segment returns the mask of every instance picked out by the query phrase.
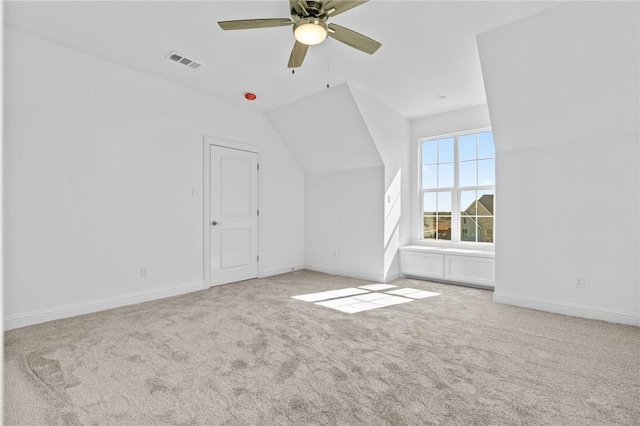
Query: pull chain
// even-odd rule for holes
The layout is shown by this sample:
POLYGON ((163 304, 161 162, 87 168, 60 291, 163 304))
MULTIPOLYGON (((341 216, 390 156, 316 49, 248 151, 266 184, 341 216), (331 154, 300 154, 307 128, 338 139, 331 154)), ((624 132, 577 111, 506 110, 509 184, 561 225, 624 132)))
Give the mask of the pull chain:
POLYGON ((327 81, 326 88, 330 88, 329 79, 329 75, 330 69, 329 65, 330 61, 329 60, 329 56, 327 56, 327 81))

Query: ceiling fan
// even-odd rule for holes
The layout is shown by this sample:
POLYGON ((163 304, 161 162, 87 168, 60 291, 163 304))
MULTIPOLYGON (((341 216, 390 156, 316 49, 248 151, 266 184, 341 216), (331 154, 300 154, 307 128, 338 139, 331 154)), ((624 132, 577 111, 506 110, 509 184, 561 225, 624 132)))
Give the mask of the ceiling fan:
POLYGON ((223 30, 237 30, 272 27, 287 26, 292 25, 294 34, 296 40, 288 62, 288 68, 301 67, 309 46, 322 43, 328 36, 354 48, 369 54, 374 54, 382 44, 374 40, 356 32, 333 23, 326 24, 328 19, 368 2, 368 0, 351 1, 347 0, 289 0, 291 18, 276 18, 223 21, 217 22, 223 30))

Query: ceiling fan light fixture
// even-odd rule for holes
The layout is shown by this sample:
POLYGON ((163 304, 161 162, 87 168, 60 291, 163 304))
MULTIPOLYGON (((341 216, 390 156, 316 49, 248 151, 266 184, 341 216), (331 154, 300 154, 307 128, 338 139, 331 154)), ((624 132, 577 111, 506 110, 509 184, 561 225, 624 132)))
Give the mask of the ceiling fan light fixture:
POLYGON ((295 39, 299 42, 306 45, 316 45, 321 43, 326 39, 328 30, 326 23, 316 18, 303 18, 296 22, 293 29, 295 39))
POLYGON ((272 18, 217 21, 222 30, 242 30, 274 27, 291 26, 294 33, 295 41, 287 66, 289 68, 296 68, 302 65, 309 46, 317 45, 323 42, 329 37, 348 46, 370 55, 374 53, 381 47, 381 43, 354 31, 333 23, 327 24, 328 19, 361 5, 366 4, 368 0, 288 0, 291 18, 272 18))

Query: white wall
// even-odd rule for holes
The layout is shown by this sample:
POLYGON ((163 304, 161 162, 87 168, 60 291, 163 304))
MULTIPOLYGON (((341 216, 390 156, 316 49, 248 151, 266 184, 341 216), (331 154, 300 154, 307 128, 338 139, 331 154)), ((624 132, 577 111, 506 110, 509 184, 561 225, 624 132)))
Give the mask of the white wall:
POLYGON ((383 281, 383 223, 384 167, 374 167, 370 168, 318 174, 307 174, 306 179, 306 217, 306 246, 305 255, 307 268, 323 272, 377 281, 383 281))
POLYGON ((384 206, 384 266, 385 282, 400 276, 398 247, 409 244, 410 240, 411 179, 410 170, 410 147, 407 142, 410 138, 410 124, 409 120, 358 88, 350 85, 351 91, 373 141, 383 161, 385 177, 384 186, 385 190, 383 202, 384 206))
POLYGON ((263 273, 279 273, 304 264, 304 174, 262 115, 228 106, 213 98, 12 30, 5 30, 5 187, 5 255, 4 300, 6 327, 13 327, 161 296, 203 288, 202 197, 192 197, 192 188, 202 188, 203 176, 202 140, 205 135, 263 146, 263 273), (140 266, 149 267, 151 277, 140 279, 140 266))
POLYGON ((483 73, 497 150, 497 200, 496 301, 623 323, 640 324, 639 283, 640 234, 639 117, 639 5, 634 2, 571 2, 478 36, 483 73), (586 288, 575 288, 575 276, 584 276, 586 288))
POLYGON ((344 83, 295 102, 269 111, 266 115, 278 133, 285 142, 306 173, 306 266, 311 269, 380 281, 392 280, 400 275, 398 247, 409 242, 408 212, 410 204, 409 183, 409 120, 357 88, 344 83), (372 170, 383 170, 381 179, 365 179, 361 176, 370 174, 372 170), (339 258, 334 254, 338 251, 348 256, 339 258))
MULTIPOLYGON (((413 120, 411 122, 411 153, 410 170, 411 176, 416 178, 411 179, 411 194, 417 194, 412 197, 410 218, 411 228, 410 238, 414 244, 421 244, 420 232, 422 219, 422 206, 418 195, 420 190, 417 177, 420 171, 419 158, 419 139, 439 136, 454 133, 491 127, 488 108, 485 104, 473 107, 449 112, 413 120)), ((464 243, 456 243, 460 247, 466 246, 470 247, 474 244, 464 243)), ((440 242, 429 242, 429 244, 436 244, 440 242)), ((496 188, 497 193, 500 188, 496 188)))

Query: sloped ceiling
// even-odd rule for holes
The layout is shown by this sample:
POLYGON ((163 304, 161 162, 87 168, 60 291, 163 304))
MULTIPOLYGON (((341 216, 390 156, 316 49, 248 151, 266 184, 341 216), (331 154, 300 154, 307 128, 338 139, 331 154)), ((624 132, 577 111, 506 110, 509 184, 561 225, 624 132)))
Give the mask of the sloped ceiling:
POLYGON ((267 112, 266 116, 299 163, 305 173, 314 174, 383 166, 383 162, 347 83, 344 83, 267 112))
POLYGON ((209 94, 235 104, 262 111, 268 111, 325 90, 327 80, 334 86, 344 82, 352 83, 405 117, 418 118, 486 103, 475 35, 558 5, 559 1, 394 1, 375 0, 335 17, 334 22, 382 42, 380 50, 371 56, 355 50, 333 39, 309 49, 304 65, 293 74, 286 66, 294 40, 291 28, 270 28, 245 31, 223 31, 215 22, 222 20, 288 16, 288 2, 284 0, 240 1, 3 1, 5 23, 7 27, 209 94), (169 61, 165 57, 171 50, 204 64, 196 70, 169 61), (242 96, 247 90, 259 95, 256 101, 249 103, 242 96), (441 92, 448 95, 446 99, 436 98, 441 92))
POLYGON ((386 166, 392 166, 395 170, 390 170, 391 178, 395 177, 396 169, 402 162, 402 155, 407 154, 408 161, 408 149, 407 144, 410 139, 410 121, 397 112, 354 85, 349 84, 349 87, 371 137, 376 145, 378 151, 386 166))

